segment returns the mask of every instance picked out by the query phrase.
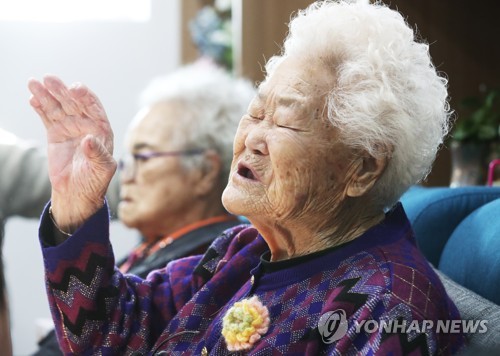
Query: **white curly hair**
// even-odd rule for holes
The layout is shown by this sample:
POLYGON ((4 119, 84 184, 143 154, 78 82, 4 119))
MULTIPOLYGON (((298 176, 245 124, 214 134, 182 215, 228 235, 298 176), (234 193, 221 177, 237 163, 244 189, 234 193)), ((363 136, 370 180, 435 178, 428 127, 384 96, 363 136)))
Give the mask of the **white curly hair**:
MULTIPOLYGON (((178 118, 174 119, 183 121, 187 129, 182 131, 188 134, 178 137, 185 149, 196 148, 214 149, 222 159, 222 171, 221 176, 224 181, 220 183, 225 186, 229 174, 232 158, 233 139, 240 120, 247 109, 250 102, 255 94, 255 88, 247 79, 234 77, 224 69, 206 62, 196 62, 184 66, 165 76, 158 77, 151 81, 141 94, 140 101, 140 107, 149 107, 159 103, 174 103, 182 106, 185 114, 178 118)), ((203 165, 202 156, 192 156, 182 161, 187 169, 203 165)))
POLYGON ((410 186, 422 181, 429 173, 438 150, 450 128, 451 111, 448 102, 447 79, 437 71, 431 60, 428 44, 421 41, 399 12, 390 9, 381 2, 328 0, 313 3, 306 9, 298 12, 289 24, 289 33, 280 56, 273 56, 266 65, 267 79, 286 57, 321 57, 337 79, 327 98, 327 115, 330 122, 339 129, 344 143, 354 149, 360 149, 375 157, 386 155, 391 156, 388 165, 371 193, 372 200, 385 209, 390 208, 410 186), (389 153, 387 147, 393 148, 389 153))

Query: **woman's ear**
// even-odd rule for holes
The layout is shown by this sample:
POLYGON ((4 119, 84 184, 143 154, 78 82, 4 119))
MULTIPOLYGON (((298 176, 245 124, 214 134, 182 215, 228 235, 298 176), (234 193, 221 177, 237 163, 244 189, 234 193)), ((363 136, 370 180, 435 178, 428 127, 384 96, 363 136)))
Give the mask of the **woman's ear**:
POLYGON ((354 169, 354 171, 351 175, 348 183, 346 189, 347 196, 352 197, 359 197, 367 193, 375 184, 383 173, 387 166, 392 153, 392 148, 389 150, 387 146, 383 151, 383 152, 378 159, 367 153, 357 158, 354 169))
POLYGON ((195 192, 198 196, 205 196, 209 194, 215 190, 220 181, 220 176, 222 168, 222 164, 221 159, 218 153, 212 150, 208 150, 205 154, 203 166, 201 167, 199 179, 194 188, 195 192))

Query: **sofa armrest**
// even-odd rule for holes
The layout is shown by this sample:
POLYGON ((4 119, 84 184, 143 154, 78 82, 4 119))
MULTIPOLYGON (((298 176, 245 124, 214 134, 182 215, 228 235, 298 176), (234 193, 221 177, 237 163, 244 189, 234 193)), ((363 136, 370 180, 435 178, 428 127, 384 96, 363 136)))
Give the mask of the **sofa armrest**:
POLYGON ((469 343, 469 349, 482 352, 489 352, 486 354, 500 354, 500 306, 482 297, 470 290, 456 283, 439 270, 435 269, 443 284, 448 294, 457 307, 463 320, 487 320, 487 332, 483 333, 471 333, 467 335, 469 343))

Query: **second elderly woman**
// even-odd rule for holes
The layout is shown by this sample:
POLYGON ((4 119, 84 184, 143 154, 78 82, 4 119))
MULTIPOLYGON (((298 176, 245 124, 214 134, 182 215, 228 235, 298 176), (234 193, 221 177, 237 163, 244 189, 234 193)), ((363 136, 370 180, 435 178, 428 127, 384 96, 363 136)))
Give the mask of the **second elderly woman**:
POLYGON ((117 164, 112 159, 112 134, 103 109, 95 95, 84 86, 69 89, 56 77, 30 81, 31 102, 47 128, 53 190, 50 207, 42 217, 40 232, 46 270, 48 293, 60 342, 66 352, 80 354, 203 354, 224 355, 236 351, 254 355, 377 354, 455 354, 463 344, 463 334, 437 332, 436 322, 460 318, 434 271, 416 247, 411 227, 397 198, 411 185, 426 177, 448 127, 449 112, 445 79, 439 76, 431 61, 427 45, 419 42, 400 14, 379 3, 332 1, 319 1, 294 17, 282 54, 268 61, 266 78, 239 125, 234 142, 234 155, 229 181, 222 198, 228 211, 246 216, 253 226, 244 225, 225 231, 204 255, 178 260, 142 280, 123 275, 113 267, 113 253, 109 244, 107 207, 103 204, 104 192, 117 164))

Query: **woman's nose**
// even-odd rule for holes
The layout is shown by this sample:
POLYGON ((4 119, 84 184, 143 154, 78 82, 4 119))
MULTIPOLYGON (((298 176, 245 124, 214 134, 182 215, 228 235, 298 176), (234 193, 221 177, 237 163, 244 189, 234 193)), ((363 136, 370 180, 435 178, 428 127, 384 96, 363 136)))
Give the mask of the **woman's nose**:
POLYGON ((120 183, 123 184, 132 182, 134 180, 134 176, 131 175, 123 172, 119 172, 120 176, 119 175, 120 181, 120 183))
POLYGON ((128 183, 129 183, 135 179, 136 169, 135 165, 136 167, 135 161, 128 159, 121 159, 118 164, 118 172, 121 184, 128 183))
POLYGON ((268 154, 267 139, 268 130, 267 127, 267 123, 262 120, 259 124, 253 127, 249 130, 245 139, 245 146, 253 152, 251 153, 266 155, 268 154))

